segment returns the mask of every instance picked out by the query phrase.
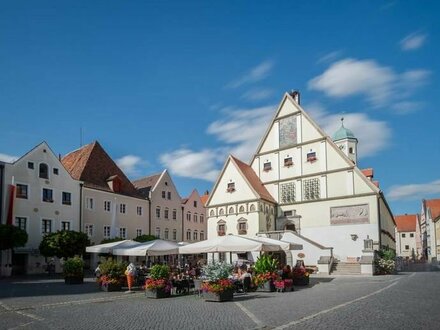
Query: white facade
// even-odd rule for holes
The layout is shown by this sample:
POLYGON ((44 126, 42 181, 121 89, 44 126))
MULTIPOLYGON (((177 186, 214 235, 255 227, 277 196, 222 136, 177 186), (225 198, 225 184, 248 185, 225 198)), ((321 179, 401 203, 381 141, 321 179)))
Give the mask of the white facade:
POLYGON ((397 256, 400 256, 406 258, 416 258, 417 252, 416 237, 416 233, 415 231, 413 232, 397 232, 396 235, 396 252, 397 256))
MULTIPOLYGON (((40 242, 45 234, 65 229, 79 231, 80 227, 79 221, 80 215, 80 182, 73 179, 47 144, 43 142, 15 162, 10 164, 6 163, 4 176, 5 188, 13 181, 16 188, 16 194, 14 203, 13 216, 14 224, 23 228, 28 234, 28 241, 25 247, 15 249, 14 264, 15 272, 40 273, 45 271, 44 267, 46 263, 45 258, 40 255, 38 250, 40 242)), ((9 197, 5 190, 3 201, 3 213, 2 218, 6 222, 9 197)))

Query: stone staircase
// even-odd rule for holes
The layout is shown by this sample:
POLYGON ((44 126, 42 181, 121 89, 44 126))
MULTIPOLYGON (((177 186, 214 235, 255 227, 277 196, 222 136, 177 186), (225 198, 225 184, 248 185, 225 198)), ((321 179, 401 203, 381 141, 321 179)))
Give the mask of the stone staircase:
POLYGON ((331 271, 331 275, 360 275, 361 273, 361 267, 360 263, 356 262, 341 262, 337 260, 335 260, 332 265, 331 271))

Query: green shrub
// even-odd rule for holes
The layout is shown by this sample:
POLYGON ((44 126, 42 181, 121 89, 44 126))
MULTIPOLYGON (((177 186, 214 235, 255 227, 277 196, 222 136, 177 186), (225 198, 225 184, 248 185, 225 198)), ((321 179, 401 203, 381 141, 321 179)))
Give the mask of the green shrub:
POLYGON ((125 262, 120 262, 116 260, 110 258, 100 264, 101 275, 113 279, 118 279, 124 276, 125 276, 125 271, 128 264, 125 262))
POLYGON ((81 277, 85 274, 83 272, 84 266, 84 262, 80 257, 76 256, 74 258, 70 258, 66 260, 63 266, 63 271, 64 277, 81 277))
POLYGON ((276 271, 277 270, 278 262, 277 260, 268 255, 261 255, 257 260, 254 266, 254 269, 257 274, 262 274, 270 272, 271 273, 276 271))
POLYGON ((227 279, 232 274, 233 266, 233 265, 225 263, 226 262, 217 262, 213 262, 208 264, 203 267, 203 273, 205 278, 209 281, 214 282, 223 279, 227 279))
POLYGON ((168 279, 169 277, 170 269, 168 266, 164 265, 156 264, 158 265, 155 265, 151 268, 150 273, 151 278, 155 280, 162 279, 168 279))

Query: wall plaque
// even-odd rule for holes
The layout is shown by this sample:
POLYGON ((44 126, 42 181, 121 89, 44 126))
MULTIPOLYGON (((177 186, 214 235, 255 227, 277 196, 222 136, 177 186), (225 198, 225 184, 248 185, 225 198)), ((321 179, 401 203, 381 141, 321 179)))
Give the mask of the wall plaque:
POLYGON ((297 120, 296 116, 290 116, 279 121, 279 144, 280 148, 282 148, 288 146, 297 144, 297 120))
POLYGON ((363 204, 361 205, 348 206, 338 207, 334 207, 330 208, 330 225, 342 225, 359 224, 363 224, 370 223, 369 216, 369 204, 363 204))

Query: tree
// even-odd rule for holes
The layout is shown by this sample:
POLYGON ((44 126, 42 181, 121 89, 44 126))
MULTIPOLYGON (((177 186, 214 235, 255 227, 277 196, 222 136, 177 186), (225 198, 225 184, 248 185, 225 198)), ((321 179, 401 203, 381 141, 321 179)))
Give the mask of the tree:
POLYGON ((134 237, 134 241, 140 242, 144 242, 151 241, 157 239, 157 237, 153 235, 142 235, 140 236, 139 236, 135 238, 134 237))
POLYGON ((15 226, 6 224, 0 224, 0 250, 5 250, 12 249, 16 247, 20 247, 25 246, 28 240, 28 234, 23 230, 15 226))
POLYGON ((71 231, 56 231, 58 232, 51 233, 45 236, 41 242, 39 248, 42 255, 46 257, 50 257, 55 256, 59 258, 71 258, 77 255, 82 255, 85 253, 85 249, 90 243, 87 234, 81 232, 71 231))

